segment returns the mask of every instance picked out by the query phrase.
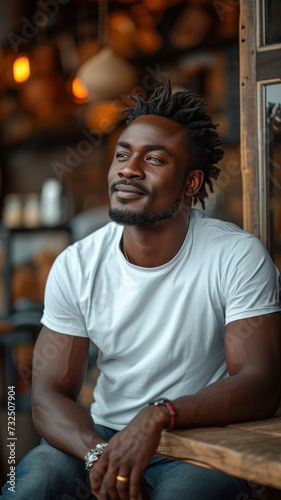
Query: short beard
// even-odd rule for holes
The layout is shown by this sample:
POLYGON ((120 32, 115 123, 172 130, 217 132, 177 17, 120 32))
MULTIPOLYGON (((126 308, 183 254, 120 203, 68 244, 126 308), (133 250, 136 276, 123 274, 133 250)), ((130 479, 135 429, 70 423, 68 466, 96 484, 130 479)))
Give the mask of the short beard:
POLYGON ((171 219, 178 209, 180 205, 182 197, 182 191, 179 196, 172 204, 168 206, 164 206, 160 211, 149 214, 146 208, 145 208, 139 213, 132 212, 128 209, 124 209, 124 207, 114 209, 110 207, 108 214, 111 220, 121 225, 130 226, 150 226, 160 221, 164 220, 171 219))

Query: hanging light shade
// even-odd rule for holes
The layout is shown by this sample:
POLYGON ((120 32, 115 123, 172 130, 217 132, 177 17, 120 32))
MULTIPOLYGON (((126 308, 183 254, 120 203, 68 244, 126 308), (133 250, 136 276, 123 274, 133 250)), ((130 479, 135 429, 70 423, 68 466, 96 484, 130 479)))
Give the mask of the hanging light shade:
POLYGON ((15 81, 19 83, 21 83, 27 80, 30 76, 30 62, 28 57, 26 56, 20 56, 14 61, 13 66, 13 76, 15 81))
POLYGON ((208 11, 201 7, 191 6, 187 6, 183 11, 174 24, 171 32, 170 37, 173 46, 181 50, 188 49, 197 45, 206 37, 211 27, 212 22, 211 17, 208 11))
POLYGON ((108 0, 99 0, 98 27, 98 45, 102 47, 100 51, 83 64, 78 71, 76 75, 89 92, 89 96, 95 100, 107 100, 119 98, 121 94, 127 91, 135 84, 136 78, 136 72, 132 66, 125 60, 114 52, 112 48, 108 46, 108 0))
POLYGON ((90 96, 94 99, 115 99, 135 85, 136 79, 136 72, 132 66, 113 52, 111 48, 105 47, 96 55, 83 64, 78 71, 77 76, 89 92, 90 96))
POLYGON ((120 120, 121 120, 122 114, 121 109, 122 111, 123 106, 120 101, 99 101, 90 106, 87 111, 86 116, 86 123, 89 129, 94 129, 100 131, 105 134, 113 131, 120 120))
POLYGON ((110 45, 116 54, 117 54, 124 58, 128 58, 132 57, 135 53, 135 49, 133 43, 133 38, 136 26, 130 15, 126 11, 122 10, 116 10, 109 15, 109 19, 108 23, 109 31, 108 37, 110 42, 110 45))
POLYGON ((134 44, 138 51, 144 54, 153 54, 159 51, 163 44, 163 40, 161 36, 155 29, 147 28, 140 28, 136 30, 134 38, 134 44))

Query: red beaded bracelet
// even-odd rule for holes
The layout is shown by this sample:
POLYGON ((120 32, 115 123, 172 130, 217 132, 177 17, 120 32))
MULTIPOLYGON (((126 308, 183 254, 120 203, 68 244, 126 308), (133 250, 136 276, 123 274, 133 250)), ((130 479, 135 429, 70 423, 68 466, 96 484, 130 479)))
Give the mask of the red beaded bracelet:
POLYGON ((171 402, 170 401, 166 401, 165 404, 169 411, 171 416, 170 424, 167 430, 172 430, 174 428, 175 422, 176 412, 171 402))
POLYGON ((170 414, 171 418, 169 426, 167 429, 167 430, 171 431, 174 427, 175 423, 176 412, 170 400, 166 399, 167 398, 163 398, 150 403, 149 404, 149 405, 160 406, 166 406, 170 414))

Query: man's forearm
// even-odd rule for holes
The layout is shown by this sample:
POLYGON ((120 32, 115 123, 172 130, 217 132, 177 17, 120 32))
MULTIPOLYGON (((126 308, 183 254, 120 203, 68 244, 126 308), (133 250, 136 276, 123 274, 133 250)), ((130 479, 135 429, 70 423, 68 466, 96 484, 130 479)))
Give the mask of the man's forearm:
POLYGON ((82 459, 87 450, 94 447, 99 442, 104 442, 95 433, 93 420, 89 412, 77 403, 82 386, 84 382, 88 361, 89 339, 70 335, 64 335, 53 331, 44 326, 39 335, 35 346, 33 358, 32 393, 32 401, 33 419, 36 430, 48 443, 72 455, 82 459), (46 360, 43 364, 41 359, 46 360))
POLYGON ((177 414, 176 421, 176 428, 185 428, 203 426, 223 425, 234 422, 267 418, 277 410, 279 393, 276 387, 261 383, 254 375, 249 372, 232 376, 214 383, 206 387, 194 395, 178 398, 172 402, 177 414))
POLYGON ((33 419, 36 430, 49 444, 58 448, 72 455, 82 459, 88 449, 94 448, 97 443, 105 442, 95 432, 94 423, 90 413, 83 407, 76 402, 61 394, 54 392, 46 393, 39 400, 33 395, 32 407, 33 419))

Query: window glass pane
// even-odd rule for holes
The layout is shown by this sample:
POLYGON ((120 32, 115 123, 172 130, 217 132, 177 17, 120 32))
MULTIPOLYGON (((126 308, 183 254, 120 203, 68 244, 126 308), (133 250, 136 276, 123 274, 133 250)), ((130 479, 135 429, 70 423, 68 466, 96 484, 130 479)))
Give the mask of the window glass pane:
POLYGON ((263 0, 264 6, 264 33, 263 40, 264 38, 264 44, 267 45, 281 43, 281 31, 280 27, 281 15, 281 0, 263 0))
POLYGON ((274 84, 265 86, 265 98, 266 136, 266 159, 268 199, 268 227, 269 249, 277 267, 281 270, 281 84, 274 84))

